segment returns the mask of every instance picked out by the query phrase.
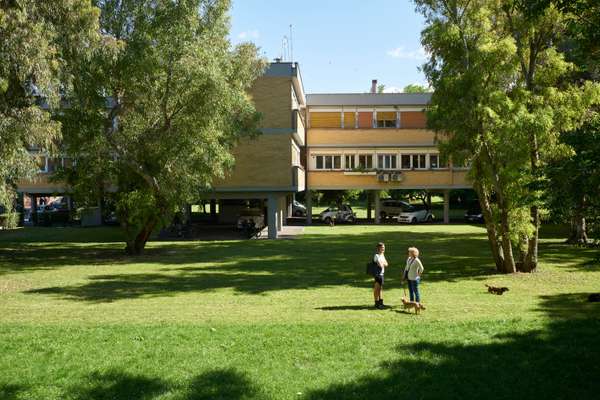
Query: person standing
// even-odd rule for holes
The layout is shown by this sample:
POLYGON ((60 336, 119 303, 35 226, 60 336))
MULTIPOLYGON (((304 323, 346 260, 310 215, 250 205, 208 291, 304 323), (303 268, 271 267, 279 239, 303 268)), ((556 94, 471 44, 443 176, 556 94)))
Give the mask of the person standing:
POLYGON ((407 279, 408 283, 410 297, 410 301, 414 301, 420 304, 420 296, 419 287, 421 276, 424 270, 421 260, 419 258, 419 250, 415 247, 409 247, 408 250, 408 256, 404 272, 403 279, 407 279))
POLYGON ((382 294, 384 279, 385 268, 389 265, 384 255, 385 251, 385 244, 381 242, 376 245, 376 253, 374 256, 373 263, 380 267, 380 273, 374 275, 374 287, 373 292, 374 294, 375 308, 380 309, 386 308, 383 303, 382 294))

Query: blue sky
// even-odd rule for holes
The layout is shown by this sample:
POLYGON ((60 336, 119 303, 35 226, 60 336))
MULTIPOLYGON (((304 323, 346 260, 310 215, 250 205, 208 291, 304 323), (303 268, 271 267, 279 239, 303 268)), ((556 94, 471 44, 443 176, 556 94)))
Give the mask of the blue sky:
POLYGON ((289 36, 289 25, 293 24, 293 51, 294 61, 299 61, 306 93, 367 92, 370 88, 371 79, 377 79, 391 91, 400 89, 411 83, 426 84, 425 77, 417 68, 424 62, 424 54, 420 44, 420 33, 423 28, 423 18, 414 11, 414 4, 409 0, 304 0, 300 1, 272 0, 233 0, 231 15, 231 42, 252 41, 259 46, 264 56, 270 59, 281 56, 283 36, 289 36))

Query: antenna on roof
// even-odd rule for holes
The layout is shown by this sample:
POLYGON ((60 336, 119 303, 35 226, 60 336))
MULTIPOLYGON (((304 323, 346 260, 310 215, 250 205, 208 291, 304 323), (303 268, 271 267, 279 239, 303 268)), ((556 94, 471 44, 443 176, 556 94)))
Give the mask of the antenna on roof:
POLYGON ((289 59, 289 40, 287 36, 285 34, 282 39, 282 53, 281 57, 284 62, 289 59))
POLYGON ((289 38, 290 44, 290 60, 293 64, 294 60, 293 53, 293 35, 292 24, 289 25, 290 34, 289 38))

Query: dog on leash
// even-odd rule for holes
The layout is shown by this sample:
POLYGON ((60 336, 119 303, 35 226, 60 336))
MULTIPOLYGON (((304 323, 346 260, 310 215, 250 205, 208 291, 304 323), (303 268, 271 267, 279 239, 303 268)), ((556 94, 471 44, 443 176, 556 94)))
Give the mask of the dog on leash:
POLYGON ((506 287, 496 287, 485 284, 485 285, 488 289, 488 292, 492 294, 501 295, 505 292, 510 290, 506 287))
POLYGON ((424 305, 415 301, 409 301, 406 297, 402 297, 402 302, 405 310, 411 309, 415 309, 415 314, 419 314, 420 310, 424 310, 426 309, 424 305))

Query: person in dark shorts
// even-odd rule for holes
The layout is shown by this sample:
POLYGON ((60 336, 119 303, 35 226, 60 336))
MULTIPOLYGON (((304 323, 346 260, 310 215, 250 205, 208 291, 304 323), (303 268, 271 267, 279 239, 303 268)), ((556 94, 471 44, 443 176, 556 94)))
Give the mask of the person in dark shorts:
POLYGON ((385 307, 383 303, 382 294, 384 279, 385 268, 389 265, 384 255, 385 251, 385 244, 381 242, 376 245, 376 253, 373 258, 373 263, 377 264, 381 269, 380 274, 374 276, 374 287, 373 291, 374 295, 375 307, 378 309, 382 309, 385 307))

